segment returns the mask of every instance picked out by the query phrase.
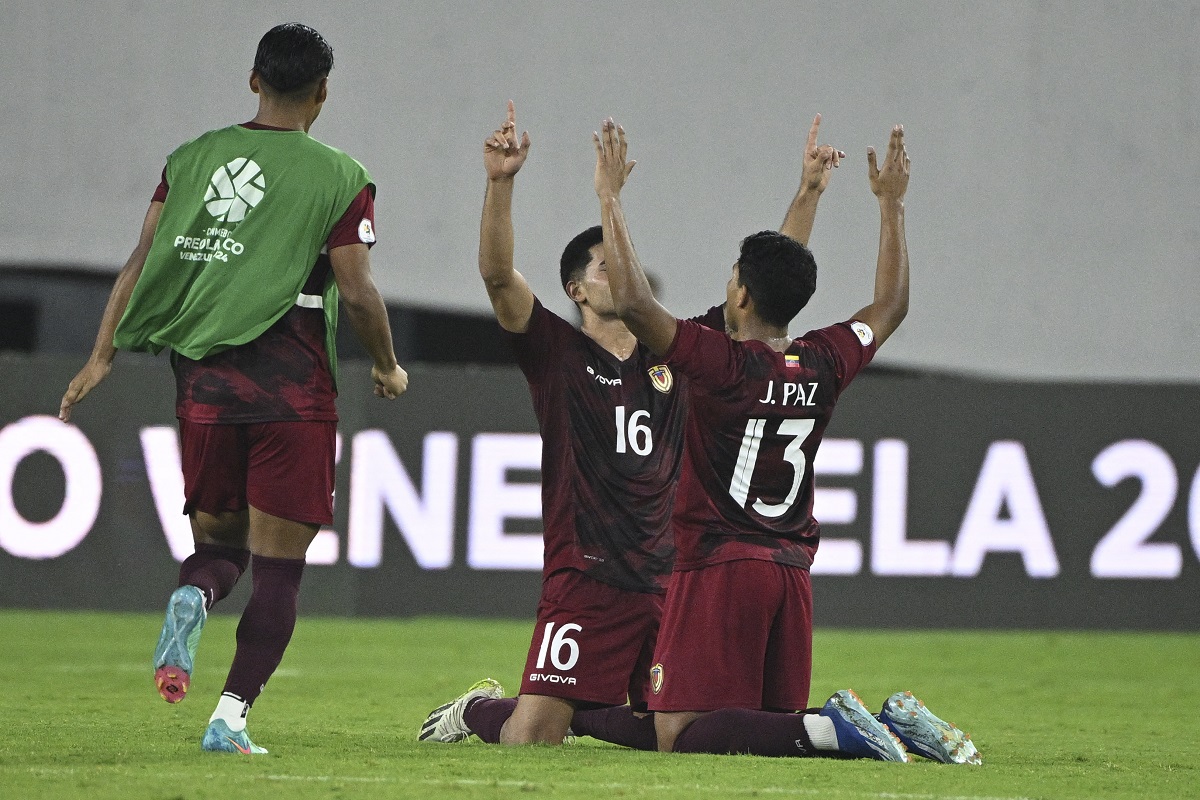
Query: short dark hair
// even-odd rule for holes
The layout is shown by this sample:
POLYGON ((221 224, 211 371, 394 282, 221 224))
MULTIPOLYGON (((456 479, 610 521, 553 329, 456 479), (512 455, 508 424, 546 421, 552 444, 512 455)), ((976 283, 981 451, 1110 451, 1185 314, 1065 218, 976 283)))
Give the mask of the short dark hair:
POLYGON ((811 251, 797 240, 776 231, 763 231, 747 237, 742 241, 738 261, 739 284, 745 287, 753 301, 758 315, 763 321, 771 325, 786 327, 808 302, 816 288, 817 265, 811 251))
POLYGON ((333 67, 333 50, 327 41, 313 28, 299 23, 286 23, 274 27, 263 36, 258 45, 253 67, 262 82, 277 93, 285 95, 300 95, 314 88, 316 83, 329 74, 333 67))
POLYGON ((594 246, 603 242, 603 236, 602 227, 598 225, 587 229, 574 237, 565 248, 560 259, 560 279, 564 290, 570 281, 579 279, 591 259, 590 249, 594 246))

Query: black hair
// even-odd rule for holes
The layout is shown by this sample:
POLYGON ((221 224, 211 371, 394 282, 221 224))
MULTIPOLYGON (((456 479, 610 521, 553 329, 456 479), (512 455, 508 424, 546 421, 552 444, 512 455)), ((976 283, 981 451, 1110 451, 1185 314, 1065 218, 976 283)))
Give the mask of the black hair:
POLYGON ((313 28, 299 23, 285 23, 277 26, 268 31, 259 42, 253 66, 261 81, 278 94, 297 96, 310 92, 320 80, 328 75, 333 67, 333 50, 326 40, 313 28))
POLYGON ((786 327, 808 302, 816 288, 817 265, 811 251, 797 240, 776 231, 763 231, 747 237, 742 241, 738 261, 739 284, 746 287, 759 317, 770 325, 786 327))
POLYGON ((587 229, 574 237, 565 248, 560 259, 560 279, 564 290, 570 281, 579 280, 591 259, 590 248, 603 242, 603 236, 602 227, 598 225, 587 229))

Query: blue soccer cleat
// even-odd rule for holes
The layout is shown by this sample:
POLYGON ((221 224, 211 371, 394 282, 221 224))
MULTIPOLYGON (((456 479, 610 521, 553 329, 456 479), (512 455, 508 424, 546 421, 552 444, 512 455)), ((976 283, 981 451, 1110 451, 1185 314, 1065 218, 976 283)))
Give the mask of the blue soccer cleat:
POLYGON ((194 664, 195 655, 207 614, 204 595, 198 587, 188 585, 180 587, 173 592, 169 600, 161 633, 154 654, 154 680, 160 694, 168 703, 178 703, 186 697, 194 664))
POLYGON ((924 757, 944 763, 961 764, 982 764, 981 756, 969 736, 950 722, 946 722, 935 715, 909 691, 894 693, 885 703, 878 718, 901 740, 908 750, 924 757))
POLYGON ((848 756, 906 763, 910 761, 904 746, 888 727, 869 712, 855 693, 849 690, 841 690, 834 694, 826 703, 818 714, 833 721, 839 752, 848 756))
POLYGON ((210 752, 221 752, 247 755, 264 754, 269 753, 266 749, 255 745, 250 739, 246 730, 234 733, 224 721, 218 719, 209 723, 201 743, 202 750, 210 752))

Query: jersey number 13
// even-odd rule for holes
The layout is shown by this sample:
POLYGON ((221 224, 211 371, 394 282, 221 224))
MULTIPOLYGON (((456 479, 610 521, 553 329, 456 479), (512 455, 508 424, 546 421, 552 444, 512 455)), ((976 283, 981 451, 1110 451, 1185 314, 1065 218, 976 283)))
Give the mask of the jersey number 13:
MULTIPOLYGON (((791 488, 785 499, 779 504, 764 503, 761 498, 756 499, 752 505, 753 510, 766 517, 774 518, 784 515, 795 502, 807 465, 806 457, 801 448, 815 425, 816 419, 788 419, 780 422, 777 433, 782 436, 791 436, 792 440, 785 449, 783 459, 793 465, 793 478, 791 488)), ((730 495, 743 508, 748 504, 750 488, 767 420, 760 418, 750 418, 747 422, 737 461, 729 488, 730 495)))

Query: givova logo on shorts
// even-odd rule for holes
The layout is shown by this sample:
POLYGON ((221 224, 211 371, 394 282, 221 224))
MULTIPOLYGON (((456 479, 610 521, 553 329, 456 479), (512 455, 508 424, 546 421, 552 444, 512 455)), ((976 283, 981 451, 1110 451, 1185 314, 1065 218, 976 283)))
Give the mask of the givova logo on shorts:
POLYGON ((239 222, 245 218, 246 214, 262 200, 266 189, 266 181, 261 169, 257 163, 248 158, 237 158, 215 171, 205 195, 205 207, 218 221, 230 223, 239 222))

